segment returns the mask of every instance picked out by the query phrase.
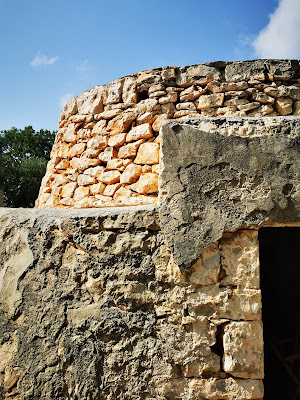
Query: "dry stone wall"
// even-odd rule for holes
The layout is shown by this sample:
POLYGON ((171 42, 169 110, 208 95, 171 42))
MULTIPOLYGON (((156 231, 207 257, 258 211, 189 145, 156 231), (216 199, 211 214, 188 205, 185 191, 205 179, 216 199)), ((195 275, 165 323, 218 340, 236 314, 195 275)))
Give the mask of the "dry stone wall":
POLYGON ((263 399, 263 349, 257 230, 244 230, 228 233, 205 249, 195 264, 186 272, 181 272, 167 247, 161 231, 158 212, 154 206, 94 210, 0 210, 0 398, 20 400, 79 400, 191 400, 195 399, 230 400, 263 399))
POLYGON ((114 81, 106 85, 96 87, 71 100, 62 111, 57 135, 51 156, 36 205, 37 207, 82 208, 148 204, 157 202, 159 164, 160 128, 168 119, 181 119, 187 117, 267 117, 293 115, 300 116, 300 87, 299 62, 295 60, 258 60, 241 62, 219 62, 181 67, 169 67, 140 72, 114 81))

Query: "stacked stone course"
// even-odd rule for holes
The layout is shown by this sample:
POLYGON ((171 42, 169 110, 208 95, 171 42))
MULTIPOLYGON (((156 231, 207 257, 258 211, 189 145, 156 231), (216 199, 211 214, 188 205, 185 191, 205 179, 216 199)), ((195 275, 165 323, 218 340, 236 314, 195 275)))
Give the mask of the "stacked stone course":
POLYGON ((51 156, 36 205, 37 207, 82 208, 149 204, 157 202, 158 192, 160 128, 169 119, 181 119, 187 117, 269 117, 291 115, 300 116, 300 87, 299 62, 295 60, 259 60, 240 62, 219 62, 181 67, 165 67, 137 73, 94 88, 69 101, 61 113, 59 128, 51 156))

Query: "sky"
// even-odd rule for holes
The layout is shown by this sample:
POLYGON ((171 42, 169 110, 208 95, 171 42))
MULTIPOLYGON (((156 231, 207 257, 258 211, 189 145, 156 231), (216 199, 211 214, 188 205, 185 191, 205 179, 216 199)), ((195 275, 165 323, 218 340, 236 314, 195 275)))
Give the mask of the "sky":
POLYGON ((68 100, 95 86, 138 71, 170 65, 180 66, 219 60, 227 61, 263 58, 300 58, 300 0, 146 0, 83 0, 0 0, 0 131, 14 127, 21 128, 30 125, 36 130, 42 129, 57 130, 60 111, 68 100))

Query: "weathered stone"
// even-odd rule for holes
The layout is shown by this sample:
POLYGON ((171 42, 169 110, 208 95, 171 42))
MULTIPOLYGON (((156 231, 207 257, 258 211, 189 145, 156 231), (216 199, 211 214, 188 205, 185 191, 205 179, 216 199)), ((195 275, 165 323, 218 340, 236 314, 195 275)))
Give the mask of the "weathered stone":
POLYGON ((189 282, 199 285, 208 285, 216 283, 219 279, 220 269, 221 268, 220 261, 220 254, 218 244, 214 243, 209 247, 203 250, 201 256, 195 264, 191 267, 189 275, 189 282))
POLYGON ((258 102, 252 102, 250 103, 249 103, 237 106, 239 107, 237 108, 241 111, 247 112, 257 108, 261 106, 262 105, 258 102))
POLYGON ((196 115, 199 113, 195 110, 182 110, 175 112, 175 113, 173 117, 174 118, 179 118, 184 117, 189 115, 194 116, 192 115, 196 115))
POLYGON ((158 191, 158 176, 157 174, 149 173, 144 173, 146 174, 142 174, 137 182, 137 183, 132 184, 130 187, 132 190, 142 194, 153 193, 158 191))
POLYGON ((242 230, 235 233, 226 235, 221 241, 222 269, 225 273, 225 277, 221 281, 226 285, 239 286, 249 288, 253 288, 258 289, 260 285, 259 276, 259 247, 257 235, 257 231, 246 230, 242 230))
POLYGON ((123 89, 124 79, 118 79, 116 80, 111 82, 108 87, 108 92, 107 97, 105 103, 108 104, 118 103, 121 102, 122 97, 122 93, 123 89))
POLYGON ((79 186, 90 185, 88 184, 93 184, 97 183, 97 180, 94 178, 88 175, 84 174, 80 174, 77 181, 79 186))
POLYGON ((131 184, 132 183, 136 182, 142 172, 142 167, 139 165, 133 164, 129 164, 126 168, 124 172, 122 174, 120 178, 120 183, 124 184, 125 183, 131 184))
POLYGON ((147 142, 140 145, 138 149, 137 155, 134 161, 135 164, 157 164, 159 161, 159 145, 156 143, 151 143, 147 142))
POLYGON ((123 160, 119 159, 112 159, 107 162, 106 168, 107 170, 111 170, 115 169, 119 171, 124 171, 125 167, 124 168, 123 160))
POLYGON ((93 195, 98 194, 104 193, 103 192, 105 188, 105 186, 102 182, 98 182, 98 183, 90 185, 90 191, 93 195))
POLYGON ((108 184, 105 188, 103 192, 103 195, 107 196, 111 196, 112 197, 115 193, 121 186, 121 184, 120 183, 117 183, 113 184, 108 184))
POLYGON ((295 116, 300 116, 300 101, 296 101, 294 104, 294 108, 293 113, 295 116))
POLYGON ((100 160, 98 159, 92 159, 84 157, 79 158, 73 157, 71 161, 70 162, 71 167, 77 170, 82 171, 87 170, 85 169, 89 168, 93 166, 96 166, 100 164, 100 160))
POLYGON ((74 192, 77 186, 78 186, 76 182, 70 182, 63 186, 62 191, 61 193, 62 197, 73 197, 74 192))
POLYGON ((135 127, 130 130, 126 136, 126 141, 129 142, 130 142, 141 139, 148 139, 154 136, 152 134, 151 125, 147 123, 146 124, 142 124, 135 127))
POLYGON ((261 379, 264 377, 263 358, 263 338, 262 323, 259 321, 232 322, 225 326, 224 331, 223 343, 224 347, 223 366, 224 370, 235 377, 249 379, 261 379))
POLYGON ((81 200, 83 198, 88 196, 90 191, 88 186, 80 186, 76 188, 74 194, 74 200, 81 200))
POLYGON ((224 97, 224 93, 216 93, 218 94, 205 95, 201 96, 197 104, 197 109, 201 110, 204 109, 216 107, 219 107, 223 105, 224 97))
POLYGON ((163 124, 170 118, 168 114, 160 114, 155 120, 152 125, 152 129, 156 132, 159 132, 160 129, 163 124))
POLYGON ((106 147, 99 155, 99 160, 103 161, 102 162, 106 163, 111 160, 117 155, 118 151, 113 147, 106 147))
POLYGON ((125 104, 137 103, 138 97, 137 87, 136 83, 136 79, 132 77, 126 77, 124 81, 122 98, 125 104))
POLYGON ((140 139, 140 140, 128 144, 121 147, 118 152, 118 158, 123 159, 136 156, 137 151, 140 145, 145 141, 144 139, 140 139))
POLYGON ((267 94, 260 92, 254 92, 251 97, 252 97, 252 100, 255 101, 259 102, 263 104, 273 104, 274 102, 275 101, 273 97, 267 95, 267 94))
POLYGON ((159 103, 162 104, 171 103, 175 103, 177 101, 178 97, 178 96, 177 92, 167 92, 169 93, 165 96, 159 98, 159 103))
POLYGON ((195 100, 207 92, 207 89, 205 88, 198 87, 193 85, 184 90, 180 93, 180 101, 184 102, 187 101, 191 101, 195 100))
POLYGON ((94 137, 87 142, 87 149, 93 149, 102 150, 106 148, 108 143, 108 137, 105 135, 96 135, 98 136, 94 137))
POLYGON ((92 134, 93 136, 97 135, 106 134, 105 127, 106 129, 106 121, 104 120, 99 120, 94 126, 92 130, 92 134))
POLYGON ((68 157, 71 158, 76 156, 82 154, 86 147, 86 143, 78 143, 71 147, 68 153, 68 157))
POLYGON ((179 103, 176 105, 176 109, 179 110, 196 110, 196 107, 194 103, 192 102, 185 102, 183 103, 179 103))
POLYGON ((279 221, 291 221, 298 220, 300 211, 298 203, 299 180, 297 176, 299 169, 299 121, 288 118, 284 120, 252 120, 251 125, 245 125, 240 129, 252 131, 255 123, 255 136, 247 138, 236 136, 240 125, 244 124, 243 120, 215 120, 215 129, 200 123, 188 121, 180 123, 174 121, 162 127, 162 164, 160 198, 160 212, 164 234, 176 262, 181 266, 190 267, 199 257, 203 249, 222 237, 224 230, 232 231, 242 225, 259 225, 267 219, 279 221), (233 182, 230 192, 227 187, 227 181, 233 182), (272 134, 275 128, 278 133, 272 134), (228 133, 235 131, 235 135, 228 133))
POLYGON ((289 98, 284 97, 280 97, 275 101, 274 105, 276 110, 279 114, 284 116, 292 113, 292 105, 293 103, 291 99, 289 98))
POLYGON ((109 171, 105 171, 100 175, 99 180, 104 183, 109 185, 119 182, 121 174, 119 171, 115 170, 107 170, 109 171))
POLYGON ((125 143, 126 133, 119 133, 109 138, 108 142, 108 146, 114 147, 118 147, 123 145, 125 143))
POLYGON ((127 111, 129 112, 124 112, 120 115, 118 115, 114 118, 108 122, 107 129, 110 133, 110 135, 113 135, 124 132, 127 132, 135 118, 136 118, 136 113, 132 112, 127 111))
POLYGON ((97 86, 96 87, 85 92, 76 98, 77 106, 79 114, 83 115, 86 114, 97 114, 102 112, 103 110, 103 106, 106 96, 107 92, 105 87, 97 86))
POLYGON ((178 71, 176 77, 176 82, 179 87, 185 87, 193 85, 204 85, 211 81, 220 79, 220 73, 218 69, 214 67, 203 64, 201 65, 182 67, 178 68, 178 71))
POLYGON ((242 98, 232 98, 224 101, 224 106, 239 106, 244 105, 250 102, 246 99, 242 98))
POLYGON ((88 175, 92 177, 98 178, 101 175, 105 168, 102 166, 99 165, 97 166, 86 169, 83 173, 88 175))

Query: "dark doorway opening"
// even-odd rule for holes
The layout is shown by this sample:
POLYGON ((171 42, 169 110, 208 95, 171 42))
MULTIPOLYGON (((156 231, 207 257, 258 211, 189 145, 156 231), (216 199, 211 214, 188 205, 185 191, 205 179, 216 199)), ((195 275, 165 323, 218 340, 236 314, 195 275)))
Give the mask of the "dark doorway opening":
POLYGON ((262 299, 263 312, 264 336, 265 376, 264 382, 265 388, 265 400, 277 399, 300 400, 300 228, 261 228, 259 232, 260 261, 262 299))

